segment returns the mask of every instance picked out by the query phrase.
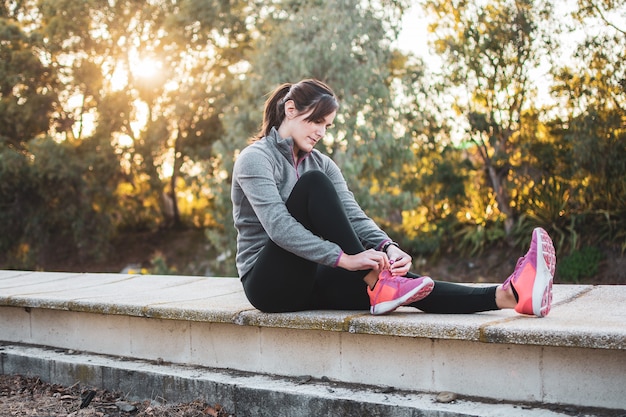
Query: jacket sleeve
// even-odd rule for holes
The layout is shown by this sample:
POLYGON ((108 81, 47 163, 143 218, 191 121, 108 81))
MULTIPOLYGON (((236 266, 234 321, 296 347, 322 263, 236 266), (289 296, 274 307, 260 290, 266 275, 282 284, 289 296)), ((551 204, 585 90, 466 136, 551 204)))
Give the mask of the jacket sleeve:
MULTIPOLYGON (((291 215, 281 197, 274 175, 274 171, 272 163, 268 156, 261 152, 250 150, 250 152, 242 152, 235 164, 236 180, 238 184, 253 210, 256 218, 269 238, 280 247, 305 259, 328 266, 335 266, 342 252, 340 247, 336 244, 318 237, 307 229, 291 215)), ((249 219, 250 222, 256 219, 249 219)))

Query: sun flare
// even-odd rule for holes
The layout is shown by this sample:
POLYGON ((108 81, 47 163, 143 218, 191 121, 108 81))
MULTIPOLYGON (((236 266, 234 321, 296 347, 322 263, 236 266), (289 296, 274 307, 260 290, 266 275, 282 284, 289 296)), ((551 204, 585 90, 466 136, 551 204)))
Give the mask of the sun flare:
POLYGON ((139 59, 134 63, 132 65, 131 71, 135 77, 144 78, 152 78, 160 72, 162 68, 162 63, 156 59, 148 58, 142 58, 144 59, 139 59))
POLYGON ((115 66, 110 78, 111 85, 113 90, 116 91, 122 90, 128 86, 130 75, 135 79, 150 80, 156 78, 156 76, 162 72, 163 68, 163 63, 157 59, 151 58, 139 58, 134 54, 130 54, 128 64, 123 61, 118 61, 115 66))

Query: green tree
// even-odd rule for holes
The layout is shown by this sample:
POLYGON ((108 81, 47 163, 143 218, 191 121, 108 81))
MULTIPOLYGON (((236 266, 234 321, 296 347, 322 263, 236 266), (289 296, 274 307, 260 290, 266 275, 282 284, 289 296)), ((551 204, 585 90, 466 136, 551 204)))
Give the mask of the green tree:
POLYGON ((620 3, 584 0, 573 14, 574 21, 572 25, 595 28, 576 49, 569 64, 553 67, 555 82, 553 92, 561 101, 563 109, 559 117, 552 120, 551 126, 564 162, 560 167, 559 174, 570 198, 564 210, 570 220, 569 224, 561 226, 561 233, 570 237, 572 251, 584 244, 618 242, 622 251, 626 250, 626 226, 623 221, 626 213, 626 81, 626 29, 621 18, 626 11, 626 5, 620 3), (585 236, 586 243, 578 236, 585 236))
MULTIPOLYGON (((330 155, 341 167, 352 189, 368 213, 384 223, 401 222, 401 205, 414 202, 409 190, 401 190, 403 163, 413 158, 412 153, 404 151, 409 146, 410 136, 396 133, 398 126, 394 119, 392 83, 400 77, 393 73, 396 64, 401 63, 392 52, 391 44, 398 30, 397 24, 406 4, 400 1, 368 2, 330 0, 309 2, 298 1, 259 3, 250 12, 249 19, 254 22, 254 41, 245 55, 250 65, 242 68, 241 75, 223 87, 231 91, 232 100, 226 104, 224 115, 225 135, 217 145, 225 157, 221 166, 224 174, 230 176, 232 162, 225 155, 236 155, 257 131, 261 123, 263 102, 270 91, 281 83, 298 81, 304 78, 316 78, 327 82, 336 92, 340 101, 340 109, 333 128, 328 131, 325 141, 318 145, 318 149, 330 155), (384 193, 388 186, 396 187, 394 193, 384 193)), ((230 200, 230 177, 220 184, 222 190, 219 199, 220 224, 226 225, 223 236, 210 233, 210 239, 228 255, 234 256, 234 233, 230 200)))
MULTIPOLYGON (((110 226, 135 228, 142 225, 150 227, 164 223, 158 219, 167 207, 162 197, 169 196, 173 224, 181 223, 177 201, 184 195, 185 201, 211 198, 196 178, 201 174, 198 165, 205 165, 207 175, 215 165, 211 144, 222 132, 219 108, 226 97, 218 85, 229 75, 231 65, 242 58, 239 50, 245 46, 244 2, 230 4, 200 1, 120 2, 43 1, 37 2, 3 2, 1 53, 2 93, 0 97, 3 152, 12 151, 2 158, 8 162, 2 171, 8 176, 20 172, 19 179, 11 179, 3 189, 2 205, 16 209, 3 211, 17 230, 41 247, 49 241, 34 236, 65 236, 54 231, 74 229, 72 244, 86 248, 83 252, 96 253, 89 241, 106 241, 111 234, 110 226), (40 214, 31 213, 20 221, 15 219, 24 202, 14 194, 18 187, 40 214), (146 62, 161 70, 150 78, 146 72, 146 62), (67 200, 73 197, 79 209, 74 210, 67 200), (64 204, 51 203, 54 194, 67 198, 55 198, 64 204), (50 154, 49 159, 41 155, 42 149, 50 154), (28 146, 36 137, 41 140, 28 146)), ((187 203, 189 221, 206 226, 208 215, 187 203)))
MULTIPOLYGON (((96 120, 97 133, 110 135, 115 153, 119 155, 126 180, 117 187, 123 203, 122 223, 126 227, 155 227, 161 225, 182 225, 179 202, 184 196, 186 201, 198 178, 199 166, 212 167, 215 156, 210 146, 221 134, 220 105, 226 98, 218 85, 229 75, 229 67, 241 59, 241 51, 246 45, 246 28, 243 24, 245 2, 230 3, 198 1, 161 1, 148 3, 128 0, 114 3, 86 2, 81 6, 54 7, 42 7, 42 21, 55 28, 45 30, 57 45, 66 45, 58 55, 68 79, 68 96, 79 97, 78 105, 65 104, 80 139, 84 137, 83 120, 96 120), (67 14, 86 16, 73 24, 61 23, 67 14)), ((187 221, 199 225, 206 223, 206 219, 194 219, 189 210, 196 210, 187 204, 187 221)), ((204 193, 197 191, 192 196, 199 201, 204 193)))
POLYGON ((20 154, 12 149, 4 149, 0 154, 0 178, 3 185, 0 189, 0 221, 2 225, 0 248, 6 256, 9 266, 17 268, 33 268, 51 256, 70 257, 84 261, 96 259, 105 254, 109 240, 114 231, 111 216, 114 212, 106 210, 114 206, 113 192, 103 192, 115 174, 115 165, 111 171, 110 161, 101 160, 102 154, 89 149, 97 145, 92 141, 81 142, 78 147, 69 142, 59 143, 49 137, 41 137, 30 141, 20 154))
MULTIPOLYGON (((331 0, 327 1, 274 3, 268 10, 267 19, 257 26, 261 32, 250 60, 254 77, 251 81, 251 89, 259 99, 275 86, 283 82, 294 82, 307 77, 322 79, 334 89, 340 99, 340 109, 333 128, 319 149, 328 154, 340 165, 359 201, 367 208, 370 214, 388 221, 395 209, 389 209, 408 198, 400 188, 396 194, 381 192, 388 187, 397 186, 400 180, 398 175, 410 154, 398 151, 409 147, 409 137, 397 133, 398 126, 395 120, 392 84, 397 79, 392 72, 397 61, 391 45, 398 30, 397 24, 406 4, 400 1, 368 2, 331 0)), ((255 117, 259 120, 262 103, 258 99, 254 104, 258 109, 255 117)))
POLYGON ((50 127, 50 120, 57 104, 56 90, 57 82, 56 74, 53 69, 43 64, 38 55, 43 50, 41 38, 35 33, 27 33, 16 20, 3 14, 0 18, 0 144, 3 148, 8 147, 16 150, 22 151, 30 140, 47 132, 50 127))
POLYGON ((521 214, 513 201, 513 190, 519 187, 520 183, 515 164, 519 164, 521 140, 520 134, 532 120, 527 119, 526 110, 531 108, 535 95, 535 89, 530 78, 530 71, 540 63, 540 58, 549 44, 547 36, 541 30, 539 22, 550 17, 550 5, 530 0, 497 0, 485 4, 450 0, 426 0, 423 5, 435 17, 429 29, 435 35, 434 48, 444 61, 443 75, 449 87, 449 91, 456 99, 455 103, 457 114, 465 116, 467 129, 461 140, 473 144, 474 155, 472 159, 478 172, 484 172, 484 185, 478 188, 486 203, 492 194, 503 217, 506 233, 510 234, 516 219, 521 214))

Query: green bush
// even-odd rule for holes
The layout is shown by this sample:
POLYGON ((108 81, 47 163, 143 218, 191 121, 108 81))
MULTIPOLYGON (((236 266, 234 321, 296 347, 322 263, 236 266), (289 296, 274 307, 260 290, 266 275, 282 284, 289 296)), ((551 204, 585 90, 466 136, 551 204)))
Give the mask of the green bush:
POLYGON ((578 283, 581 278, 590 278, 594 276, 598 273, 599 263, 602 260, 603 256, 602 252, 596 247, 586 247, 580 250, 576 250, 559 262, 557 268, 559 278, 565 282, 569 282, 578 283))
POLYGON ((151 269, 150 269, 149 273, 153 275, 176 275, 178 272, 176 267, 168 267, 166 257, 162 253, 158 252, 152 256, 150 261, 151 265, 151 269))

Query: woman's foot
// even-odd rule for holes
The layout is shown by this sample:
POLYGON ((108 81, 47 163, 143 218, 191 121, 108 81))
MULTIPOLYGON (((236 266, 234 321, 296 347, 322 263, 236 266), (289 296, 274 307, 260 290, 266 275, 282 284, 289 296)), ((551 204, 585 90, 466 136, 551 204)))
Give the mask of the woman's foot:
POLYGON ((501 309, 514 309, 517 305, 517 301, 512 290, 510 286, 505 289, 503 285, 499 285, 496 290, 496 295, 495 295, 497 307, 501 309))
POLYGON ((389 270, 384 270, 378 275, 378 280, 372 289, 368 286, 367 290, 370 298, 371 309, 370 307, 371 314, 376 315, 385 314, 393 311, 403 305, 407 305, 425 298, 432 290, 434 286, 433 280, 429 277, 409 278, 393 276, 389 270))
MULTIPOLYGON (((512 275, 499 287, 502 302, 507 306, 510 301, 510 294, 514 295, 516 302, 515 309, 518 313, 543 317, 550 313, 552 297, 552 287, 556 264, 556 258, 554 246, 547 232, 542 228, 538 227, 533 230, 531 245, 527 253, 519 259, 512 275)), ((496 295, 496 303, 498 300, 498 289, 496 295)))

